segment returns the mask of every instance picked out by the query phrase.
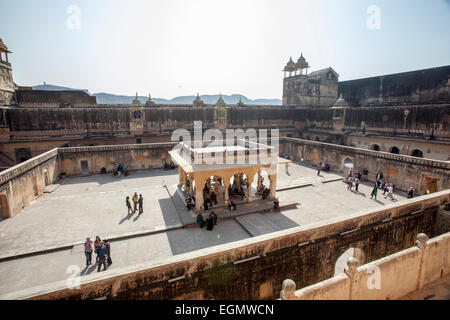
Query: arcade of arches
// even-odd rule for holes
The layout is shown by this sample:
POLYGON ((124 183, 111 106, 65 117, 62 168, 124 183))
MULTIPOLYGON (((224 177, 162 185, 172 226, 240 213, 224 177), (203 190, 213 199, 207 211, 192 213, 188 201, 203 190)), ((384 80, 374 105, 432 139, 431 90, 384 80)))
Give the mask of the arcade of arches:
POLYGON ((267 199, 276 199, 276 187, 277 175, 276 170, 271 170, 270 166, 258 165, 245 167, 235 168, 218 168, 215 170, 191 172, 187 172, 179 165, 179 184, 181 189, 196 199, 196 210, 204 210, 204 190, 206 186, 209 192, 214 191, 217 197, 218 204, 227 206, 230 195, 234 193, 234 190, 244 190, 246 201, 251 202, 258 199, 261 194, 265 186, 268 191, 267 199), (263 178, 265 174, 268 178, 268 182, 263 178))

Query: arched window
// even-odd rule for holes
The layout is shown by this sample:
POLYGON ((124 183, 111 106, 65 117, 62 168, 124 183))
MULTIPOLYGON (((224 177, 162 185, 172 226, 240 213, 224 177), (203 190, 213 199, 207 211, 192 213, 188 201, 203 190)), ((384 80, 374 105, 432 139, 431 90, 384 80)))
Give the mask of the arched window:
POLYGON ((421 150, 417 149, 415 149, 412 153, 411 155, 414 157, 424 158, 423 157, 423 152, 421 150))
POLYGON ((380 146, 376 144, 374 144, 371 148, 371 150, 378 151, 380 151, 380 146))
POLYGON ((392 147, 390 152, 394 154, 400 154, 400 152, 399 148, 394 146, 395 147, 392 147))

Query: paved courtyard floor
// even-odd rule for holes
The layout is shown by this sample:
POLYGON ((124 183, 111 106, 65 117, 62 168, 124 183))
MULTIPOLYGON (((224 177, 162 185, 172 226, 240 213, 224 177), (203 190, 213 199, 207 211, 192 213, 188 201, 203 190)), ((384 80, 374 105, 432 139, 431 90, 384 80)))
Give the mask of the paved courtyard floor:
MULTIPOLYGON (((284 165, 279 166, 278 189, 300 187, 277 192, 281 202, 295 200, 301 204, 295 209, 264 214, 256 213, 221 222, 211 231, 198 228, 181 228, 180 212, 185 209, 170 197, 175 193, 178 181, 178 171, 157 170, 134 172, 129 177, 119 178, 107 175, 67 178, 53 192, 39 197, 12 219, 0 221, 0 256, 3 257, 36 251, 41 249, 76 244, 67 249, 0 262, 0 295, 69 278, 67 267, 74 265, 79 267, 83 276, 96 271, 94 265, 86 269, 82 242, 88 237, 112 238, 135 233, 154 233, 111 242, 113 264, 111 269, 148 261, 164 259, 171 256, 248 238, 262 234, 340 217, 344 218, 359 211, 391 204, 391 200, 386 200, 379 191, 377 201, 370 199, 371 185, 360 184, 360 193, 348 191, 339 174, 323 172, 317 177, 317 170, 302 164, 290 164, 287 173, 284 165), (131 196, 135 192, 144 196, 144 213, 140 216, 135 214, 128 218, 125 203, 126 195, 131 196)), ((402 195, 395 195, 398 200, 406 200, 402 195)))

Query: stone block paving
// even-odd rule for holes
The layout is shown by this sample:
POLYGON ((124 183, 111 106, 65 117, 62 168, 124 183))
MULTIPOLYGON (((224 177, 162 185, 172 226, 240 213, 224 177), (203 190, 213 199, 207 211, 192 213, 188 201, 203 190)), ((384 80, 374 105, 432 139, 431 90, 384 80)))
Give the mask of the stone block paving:
POLYGON ((129 176, 120 178, 109 175, 97 175, 86 177, 65 178, 57 189, 36 199, 14 217, 0 222, 0 257, 13 255, 82 242, 88 237, 94 238, 97 234, 102 238, 112 238, 127 234, 148 232, 154 230, 164 230, 182 226, 178 213, 163 183, 173 189, 178 182, 177 171, 154 170, 134 172, 129 176), (126 195, 131 197, 136 192, 144 197, 144 212, 141 216, 136 213, 128 215, 125 201, 126 195))

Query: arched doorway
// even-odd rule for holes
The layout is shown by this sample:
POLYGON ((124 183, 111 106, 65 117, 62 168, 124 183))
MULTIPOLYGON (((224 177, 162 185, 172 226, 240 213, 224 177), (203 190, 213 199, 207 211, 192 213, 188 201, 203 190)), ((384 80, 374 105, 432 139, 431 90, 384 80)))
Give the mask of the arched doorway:
POLYGON ((320 138, 317 136, 315 136, 314 140, 318 142, 320 142, 320 138))
POLYGON ((18 148, 20 149, 15 149, 15 153, 16 163, 17 164, 27 161, 27 160, 31 159, 31 153, 30 148, 18 148))
POLYGON ((373 144, 371 148, 371 150, 376 151, 380 151, 381 150, 379 145, 377 144, 373 144))
POLYGON ((347 262, 350 257, 354 257, 355 258, 362 264, 364 263, 364 254, 362 249, 358 248, 350 248, 344 252, 336 261, 335 266, 335 276, 344 273, 345 267, 347 266, 347 262))
POLYGON ((423 152, 421 150, 417 149, 416 149, 412 152, 411 156, 416 157, 423 158, 423 152))
POLYGON ((3 219, 9 218, 11 217, 10 210, 7 197, 3 194, 0 194, 0 218, 3 219))
POLYGON ((206 195, 205 193, 207 193, 208 198, 212 199, 213 205, 217 205, 222 206, 225 202, 225 186, 223 178, 219 176, 211 176, 206 179, 202 186, 203 187, 204 195, 204 200, 206 195), (215 200, 216 198, 217 204, 213 199, 213 195, 215 195, 215 200))
POLYGON ((343 169, 344 175, 348 173, 354 166, 353 163, 353 159, 349 158, 345 158, 343 162, 343 169))
POLYGON ((396 154, 400 154, 400 151, 398 147, 395 146, 391 148, 390 153, 396 154))

